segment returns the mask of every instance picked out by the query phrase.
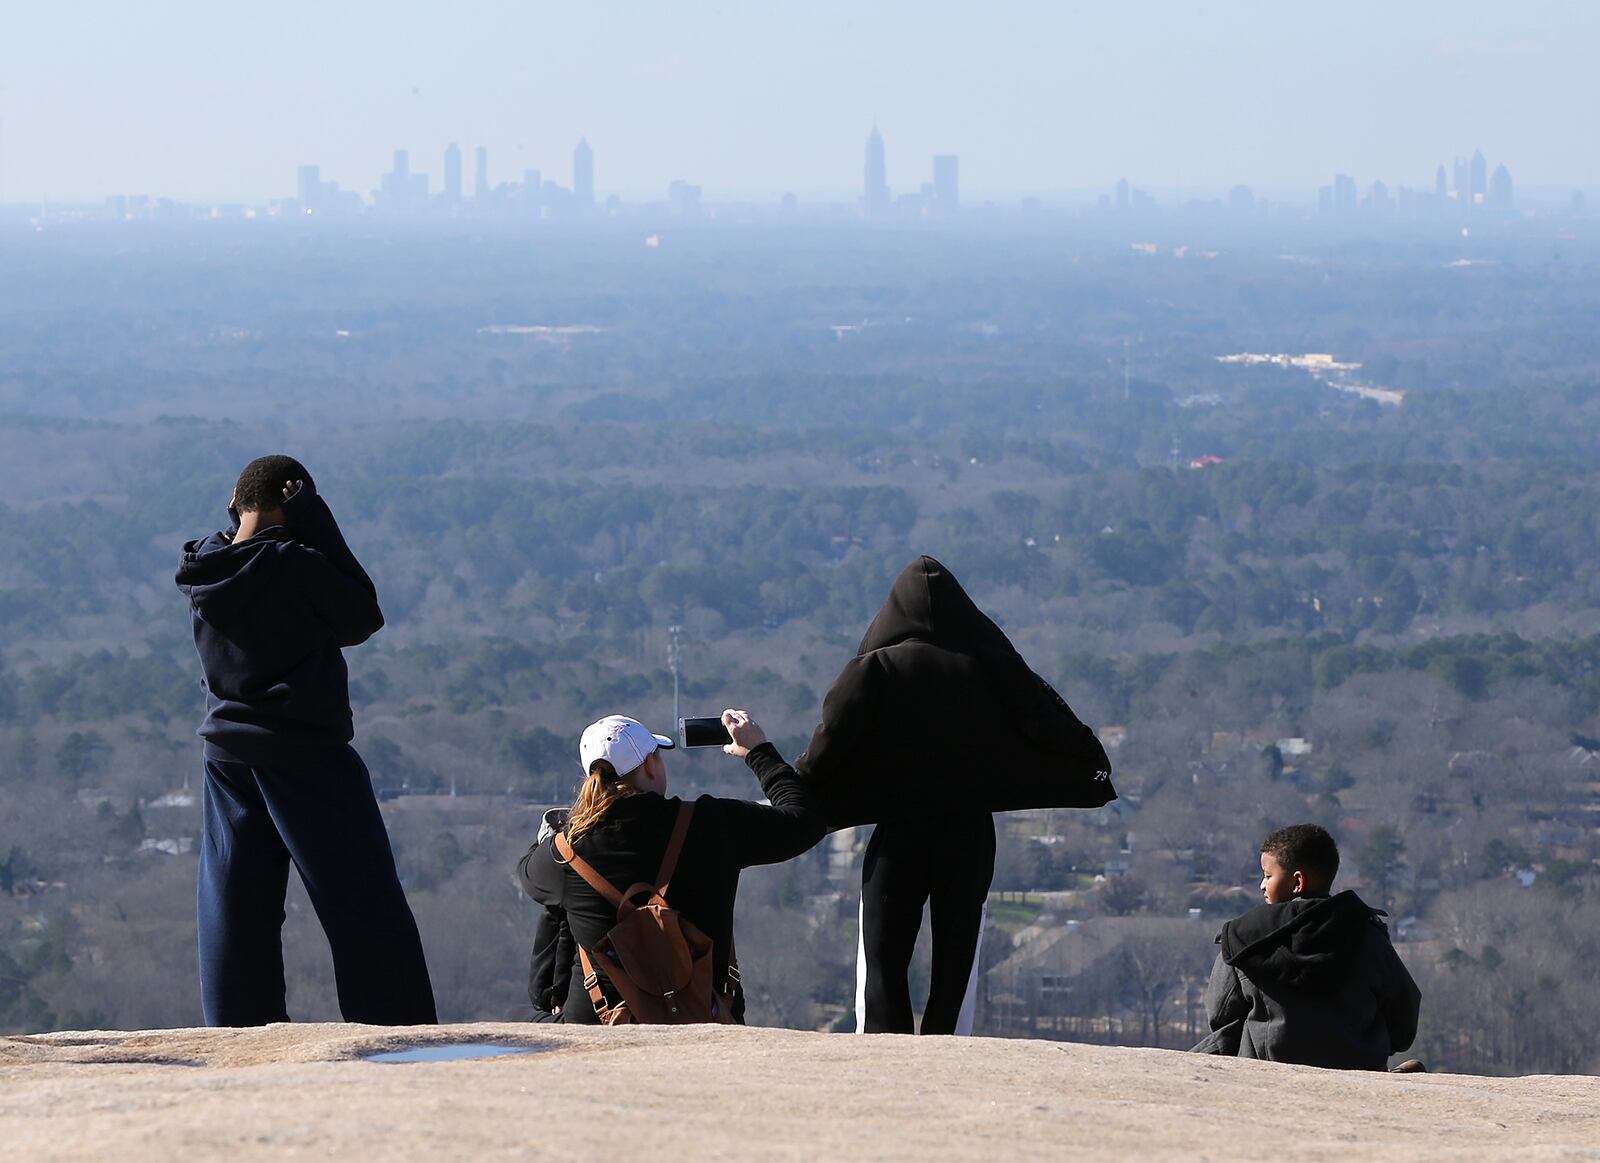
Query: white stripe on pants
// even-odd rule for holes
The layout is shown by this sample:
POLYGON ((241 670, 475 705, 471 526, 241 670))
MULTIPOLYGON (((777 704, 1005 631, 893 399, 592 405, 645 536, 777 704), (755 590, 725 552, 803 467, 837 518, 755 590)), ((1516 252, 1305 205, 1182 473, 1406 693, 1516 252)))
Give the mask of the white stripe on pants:
MULTIPOLYGON (((983 937, 986 926, 987 902, 981 908, 978 936, 963 1002, 954 1032, 955 1036, 970 1036, 974 1022, 977 986, 980 968, 983 937)), ((867 961, 864 939, 864 897, 858 907, 858 948, 855 1007, 856 1022, 855 1033, 864 1033, 865 1020, 867 961)))

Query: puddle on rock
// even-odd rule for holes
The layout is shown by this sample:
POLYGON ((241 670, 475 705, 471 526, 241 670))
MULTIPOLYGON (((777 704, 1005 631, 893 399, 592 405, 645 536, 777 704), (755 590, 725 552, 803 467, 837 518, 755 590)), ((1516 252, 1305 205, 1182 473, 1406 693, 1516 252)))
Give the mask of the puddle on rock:
POLYGON ((436 1062, 512 1055, 529 1055, 544 1052, 548 1047, 479 1042, 459 1042, 418 1045, 398 1050, 361 1055, 361 1061, 392 1063, 436 1062))

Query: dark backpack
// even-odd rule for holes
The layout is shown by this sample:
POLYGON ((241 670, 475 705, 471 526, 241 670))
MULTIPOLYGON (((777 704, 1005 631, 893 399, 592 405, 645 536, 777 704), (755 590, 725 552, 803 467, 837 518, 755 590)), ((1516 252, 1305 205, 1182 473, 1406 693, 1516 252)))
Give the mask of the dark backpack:
POLYGON ((602 1025, 637 1024, 731 1023, 735 1020, 733 1002, 738 973, 730 952, 728 981, 720 992, 713 987, 713 941, 667 903, 666 894, 692 818, 693 803, 681 803, 663 861, 654 883, 638 882, 622 893, 576 853, 564 832, 555 835, 556 854, 617 909, 617 923, 592 950, 578 946, 586 988, 602 1025), (603 971, 623 1000, 613 1007, 600 986, 597 971, 603 971))

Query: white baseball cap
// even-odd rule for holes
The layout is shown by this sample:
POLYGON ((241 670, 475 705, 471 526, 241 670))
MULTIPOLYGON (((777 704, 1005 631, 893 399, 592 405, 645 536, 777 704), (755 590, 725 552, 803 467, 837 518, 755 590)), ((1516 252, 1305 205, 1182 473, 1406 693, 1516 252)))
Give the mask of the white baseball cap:
POLYGON ((601 759, 608 761, 620 777, 638 768, 656 748, 671 749, 676 745, 670 738, 652 733, 637 720, 619 715, 611 715, 597 721, 585 729, 580 739, 580 764, 587 774, 595 761, 601 759))

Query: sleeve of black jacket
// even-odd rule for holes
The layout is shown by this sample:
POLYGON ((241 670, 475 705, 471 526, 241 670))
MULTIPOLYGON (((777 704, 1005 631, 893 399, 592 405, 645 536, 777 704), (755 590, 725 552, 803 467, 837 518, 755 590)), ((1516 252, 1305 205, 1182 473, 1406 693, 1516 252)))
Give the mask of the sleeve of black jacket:
POLYGON ((561 995, 556 995, 553 990, 554 972, 561 925, 553 912, 547 909, 541 912, 536 928, 530 960, 528 992, 530 1002, 537 1011, 549 1012, 561 1003, 561 995))
POLYGON ((530 963, 529 982, 529 1000, 536 1010, 549 1013, 564 1005, 568 996, 576 950, 563 910, 547 908, 541 914, 536 930, 530 963))
POLYGON ((746 758, 770 803, 765 804, 736 800, 718 800, 725 817, 722 822, 735 864, 740 868, 786 861, 811 849, 826 834, 823 816, 814 790, 783 759, 774 745, 766 742, 750 751, 746 758))
POLYGON ((1419 989, 1388 937, 1385 928, 1375 924, 1373 940, 1381 965, 1380 976, 1383 986, 1379 1001, 1390 1038, 1391 1054, 1407 1050, 1415 1040, 1419 1021, 1421 994, 1419 989))
POLYGON ((329 508, 308 482, 299 492, 283 503, 288 530, 297 542, 315 551, 329 566, 325 576, 317 576, 308 584, 309 598, 315 611, 333 630, 340 646, 360 645, 382 628, 384 621, 377 599, 375 585, 347 545, 329 508))
POLYGON ((875 654, 858 655, 847 662, 824 698, 822 714, 805 751, 795 763, 805 782, 816 790, 819 807, 829 828, 859 823, 860 797, 878 792, 870 773, 858 770, 862 745, 879 719, 883 683, 882 664, 875 654))
POLYGON ((1073 775, 1109 776, 1112 769, 1103 745, 1093 730, 1079 720, 1065 700, 1049 683, 1026 667, 1019 657, 1013 670, 1019 669, 1024 672, 1015 682, 1032 696, 1016 708, 1014 722, 1019 734, 1042 751, 1058 758, 1073 775))
POLYGON ((551 847, 548 843, 534 843, 527 851, 517 865, 518 880, 529 897, 551 911, 563 909, 562 886, 563 866, 554 859, 551 847))

